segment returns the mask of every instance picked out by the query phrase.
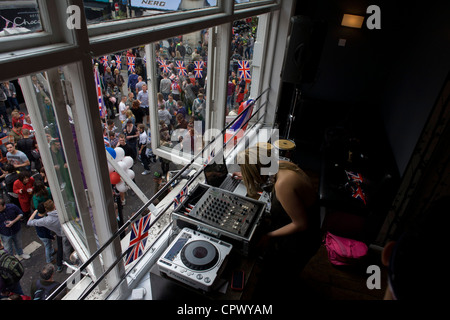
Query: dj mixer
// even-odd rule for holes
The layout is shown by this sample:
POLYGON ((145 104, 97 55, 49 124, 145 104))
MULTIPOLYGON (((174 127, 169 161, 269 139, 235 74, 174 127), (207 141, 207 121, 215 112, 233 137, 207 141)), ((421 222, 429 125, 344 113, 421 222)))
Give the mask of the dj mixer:
POLYGON ((179 227, 189 227, 216 237, 225 236, 228 241, 249 242, 264 211, 266 203, 238 195, 222 189, 201 184, 199 184, 196 190, 173 212, 173 216, 179 227))

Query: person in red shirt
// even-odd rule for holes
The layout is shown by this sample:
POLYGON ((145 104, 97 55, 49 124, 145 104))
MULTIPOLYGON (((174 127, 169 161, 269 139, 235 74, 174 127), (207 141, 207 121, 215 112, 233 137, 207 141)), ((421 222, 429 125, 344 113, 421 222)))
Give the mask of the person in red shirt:
POLYGON ((23 126, 24 114, 23 112, 20 112, 16 109, 14 109, 11 113, 11 119, 13 128, 16 122, 21 122, 23 126))
POLYGON ((32 178, 29 171, 23 171, 18 174, 18 179, 14 182, 13 187, 13 192, 17 194, 19 200, 20 206, 23 212, 26 219, 30 216, 31 206, 31 202, 33 194, 34 182, 35 181, 33 177, 32 178))

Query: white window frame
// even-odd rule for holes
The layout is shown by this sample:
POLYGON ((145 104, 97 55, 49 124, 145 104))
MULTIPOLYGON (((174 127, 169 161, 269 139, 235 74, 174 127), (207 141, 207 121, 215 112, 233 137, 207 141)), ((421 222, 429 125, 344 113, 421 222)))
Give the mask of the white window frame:
POLYGON ((29 56, 34 55, 43 55, 48 54, 48 50, 52 51, 56 50, 60 47, 68 47, 73 46, 75 41, 73 30, 66 28, 66 20, 69 15, 66 12, 68 6, 71 5, 72 0, 37 0, 39 11, 42 31, 8 36, 0 38, 0 60, 2 63, 21 59, 23 55, 29 56))

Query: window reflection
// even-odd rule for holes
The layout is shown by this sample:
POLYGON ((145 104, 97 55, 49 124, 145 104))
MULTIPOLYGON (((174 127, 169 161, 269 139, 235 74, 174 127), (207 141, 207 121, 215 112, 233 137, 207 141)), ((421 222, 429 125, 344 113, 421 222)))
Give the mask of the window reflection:
POLYGON ((0 37, 42 31, 42 28, 38 4, 36 0, 32 1, 0 1, 0 37))
MULTIPOLYGON (((55 171, 58 182, 59 190, 52 190, 52 194, 59 192, 63 200, 65 206, 65 210, 69 220, 75 227, 82 239, 86 238, 79 222, 79 217, 68 167, 66 160, 68 156, 63 147, 58 124, 56 120, 55 107, 49 92, 49 85, 44 74, 34 74, 31 78, 43 123, 48 145, 53 163, 53 168, 55 171)), ((75 151, 78 155, 77 141, 73 123, 69 123, 72 129, 73 140, 75 141, 76 149, 75 151)), ((64 74, 60 71, 61 80, 64 80, 64 74)), ((73 155, 74 150, 69 154, 73 155)))

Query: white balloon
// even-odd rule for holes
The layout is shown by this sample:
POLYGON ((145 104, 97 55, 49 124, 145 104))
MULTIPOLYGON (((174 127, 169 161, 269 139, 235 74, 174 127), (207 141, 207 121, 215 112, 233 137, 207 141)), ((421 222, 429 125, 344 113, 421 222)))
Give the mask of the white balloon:
POLYGON ((120 182, 115 185, 116 189, 120 192, 126 192, 127 190, 127 185, 121 180, 120 182))
POLYGON ((125 164, 126 162, 127 168, 128 169, 129 169, 133 166, 134 162, 132 158, 133 157, 128 156, 125 156, 122 160, 125 164))
POLYGON ((134 179, 135 177, 135 172, 133 170, 129 169, 127 169, 126 172, 127 176, 128 175, 130 179, 134 179))
POLYGON ((116 153, 116 158, 114 159, 118 162, 122 160, 125 156, 125 152, 121 147, 117 147, 114 149, 116 153))
POLYGON ((125 171, 128 169, 127 164, 123 161, 118 161, 117 164, 125 171))

